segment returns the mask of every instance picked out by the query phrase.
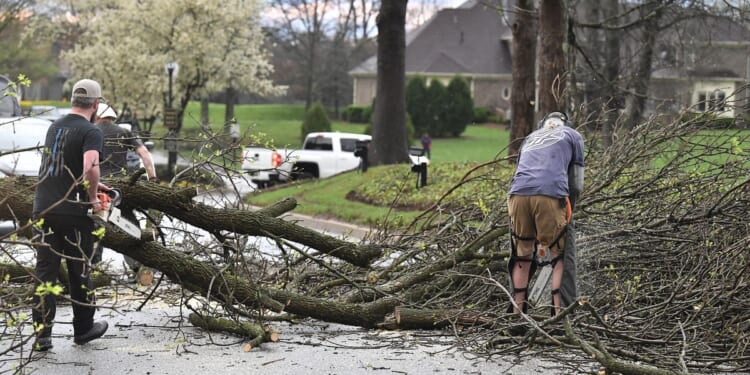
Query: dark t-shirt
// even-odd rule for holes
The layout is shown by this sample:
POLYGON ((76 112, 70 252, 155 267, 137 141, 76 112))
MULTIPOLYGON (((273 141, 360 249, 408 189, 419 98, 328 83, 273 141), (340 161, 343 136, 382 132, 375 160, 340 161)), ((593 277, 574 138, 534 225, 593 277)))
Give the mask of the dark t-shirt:
POLYGON ((103 133, 104 140, 103 149, 101 156, 101 172, 102 176, 122 176, 128 174, 127 165, 127 151, 130 150, 134 151, 140 146, 144 144, 129 131, 117 125, 110 121, 106 121, 98 124, 103 133))
POLYGON ((88 120, 77 114, 69 114, 51 124, 46 135, 42 161, 39 172, 39 181, 36 189, 33 207, 34 216, 55 205, 48 213, 66 215, 85 216, 90 207, 87 192, 83 184, 77 184, 83 173, 83 156, 86 151, 95 150, 101 154, 102 148, 102 132, 88 120))

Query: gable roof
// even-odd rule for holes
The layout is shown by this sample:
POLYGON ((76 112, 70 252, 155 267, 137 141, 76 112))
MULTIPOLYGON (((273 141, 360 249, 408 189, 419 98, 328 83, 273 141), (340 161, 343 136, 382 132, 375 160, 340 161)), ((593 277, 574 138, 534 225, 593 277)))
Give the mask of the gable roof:
MULTIPOLYGON (((485 6, 475 0, 469 0, 458 8, 440 10, 433 17, 420 27, 407 33, 406 44, 405 69, 407 73, 433 73, 478 74, 487 75, 511 73, 511 32, 500 13, 496 10, 485 6)), ((349 72, 353 75, 375 74, 377 70, 377 56, 373 56, 349 72)))

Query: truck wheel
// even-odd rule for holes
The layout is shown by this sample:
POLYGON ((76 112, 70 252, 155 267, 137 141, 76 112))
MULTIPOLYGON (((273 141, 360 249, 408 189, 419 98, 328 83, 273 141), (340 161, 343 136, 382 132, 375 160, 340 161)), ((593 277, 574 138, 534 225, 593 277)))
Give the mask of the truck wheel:
POLYGON ((298 173, 297 173, 295 177, 295 180, 306 180, 313 179, 315 176, 311 173, 307 171, 302 171, 298 173))

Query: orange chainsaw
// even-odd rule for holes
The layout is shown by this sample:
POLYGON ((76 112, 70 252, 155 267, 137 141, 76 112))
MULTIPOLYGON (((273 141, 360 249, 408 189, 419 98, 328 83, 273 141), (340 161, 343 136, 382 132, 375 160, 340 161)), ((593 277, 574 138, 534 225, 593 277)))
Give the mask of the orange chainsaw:
POLYGON ((99 192, 97 195, 99 202, 100 200, 102 210, 98 214, 102 219, 112 224, 126 233, 131 236, 140 239, 141 235, 141 231, 139 226, 122 216, 121 210, 118 207, 122 201, 122 194, 120 190, 116 189, 113 189, 108 192, 99 192))

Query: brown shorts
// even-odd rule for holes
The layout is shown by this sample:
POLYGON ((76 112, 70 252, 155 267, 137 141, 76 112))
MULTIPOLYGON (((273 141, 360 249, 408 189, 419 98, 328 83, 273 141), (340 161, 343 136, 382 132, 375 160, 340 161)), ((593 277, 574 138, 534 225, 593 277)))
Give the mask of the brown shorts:
MULTIPOLYGON (((527 256, 532 254, 534 249, 534 242, 530 240, 521 240, 518 238, 536 238, 543 248, 549 248, 564 229, 568 222, 568 208, 562 205, 560 199, 541 195, 528 196, 512 195, 508 198, 508 211, 511 222, 511 228, 516 236, 515 240, 517 244, 517 256, 527 256)), ((565 236, 561 236, 558 242, 559 248, 555 252, 563 254, 565 236)))

